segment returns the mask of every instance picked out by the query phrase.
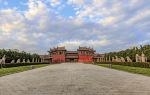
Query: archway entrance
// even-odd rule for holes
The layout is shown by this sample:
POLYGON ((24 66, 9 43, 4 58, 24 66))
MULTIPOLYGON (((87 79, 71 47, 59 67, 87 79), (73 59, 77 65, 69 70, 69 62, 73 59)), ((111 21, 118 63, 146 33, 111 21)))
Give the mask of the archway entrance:
POLYGON ((66 62, 78 62, 78 59, 76 58, 68 58, 67 57, 66 62))

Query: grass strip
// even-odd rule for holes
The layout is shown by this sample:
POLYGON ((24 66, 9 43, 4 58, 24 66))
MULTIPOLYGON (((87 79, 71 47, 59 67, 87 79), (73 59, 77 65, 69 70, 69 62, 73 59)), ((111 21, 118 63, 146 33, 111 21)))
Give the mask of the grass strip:
MULTIPOLYGON (((150 76, 150 69, 148 68, 134 67, 128 66, 116 65, 112 65, 112 69, 114 69, 128 72, 137 74, 141 74, 146 76, 150 76)), ((100 66, 109 68, 109 64, 97 64, 100 66)))
POLYGON ((47 66, 49 65, 47 64, 37 64, 39 65, 35 65, 21 66, 8 68, 4 68, 0 69, 0 77, 3 76, 11 74, 25 71, 33 69, 42 67, 47 66))

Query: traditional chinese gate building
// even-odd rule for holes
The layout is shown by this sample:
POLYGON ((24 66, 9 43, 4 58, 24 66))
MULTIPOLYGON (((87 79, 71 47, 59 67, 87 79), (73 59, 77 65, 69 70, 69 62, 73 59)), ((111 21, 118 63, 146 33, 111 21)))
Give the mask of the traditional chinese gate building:
POLYGON ((96 51, 91 48, 84 47, 80 47, 76 50, 78 51, 68 51, 64 48, 66 47, 59 47, 51 49, 50 48, 49 54, 50 52, 50 59, 52 63, 56 63, 67 62, 93 62, 95 52, 96 51))
POLYGON ((79 47, 78 51, 77 49, 78 53, 78 57, 79 55, 78 62, 93 62, 93 56, 95 52, 96 51, 91 48, 83 47, 79 47))
POLYGON ((49 51, 50 55, 50 59, 52 63, 56 63, 65 62, 66 60, 65 61, 66 57, 66 51, 65 47, 59 47, 51 49, 50 48, 50 53, 49 51))
POLYGON ((66 54, 66 62, 78 62, 78 52, 76 51, 67 51, 66 54))

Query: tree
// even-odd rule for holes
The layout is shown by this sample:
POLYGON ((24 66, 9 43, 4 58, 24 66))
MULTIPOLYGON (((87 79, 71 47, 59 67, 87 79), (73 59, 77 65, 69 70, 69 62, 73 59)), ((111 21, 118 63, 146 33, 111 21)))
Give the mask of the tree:
POLYGON ((28 60, 28 58, 31 62, 33 58, 39 58, 41 57, 37 54, 31 54, 24 51, 20 52, 15 50, 7 49, 9 50, 1 49, 0 50, 0 58, 2 58, 5 54, 6 56, 6 62, 9 63, 13 60, 17 61, 17 59, 19 59, 24 60, 22 59, 28 60))
POLYGON ((113 52, 107 53, 107 56, 113 57, 117 56, 120 57, 124 57, 124 59, 127 55, 128 56, 133 60, 135 60, 135 55, 137 54, 141 55, 142 53, 143 52, 148 59, 149 62, 150 60, 150 45, 143 45, 145 46, 140 45, 140 47, 141 48, 135 47, 128 49, 117 52, 113 52))

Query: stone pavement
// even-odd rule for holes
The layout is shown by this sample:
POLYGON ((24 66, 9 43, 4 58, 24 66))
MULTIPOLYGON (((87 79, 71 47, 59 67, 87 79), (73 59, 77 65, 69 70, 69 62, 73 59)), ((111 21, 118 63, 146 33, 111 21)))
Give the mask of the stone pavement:
POLYGON ((62 64, 57 64, 32 70, 14 74, 2 77, 0 77, 0 95, 150 95, 150 77, 148 77, 136 74, 131 74, 126 72, 109 69, 94 65, 89 64, 75 63, 64 63, 62 64))

